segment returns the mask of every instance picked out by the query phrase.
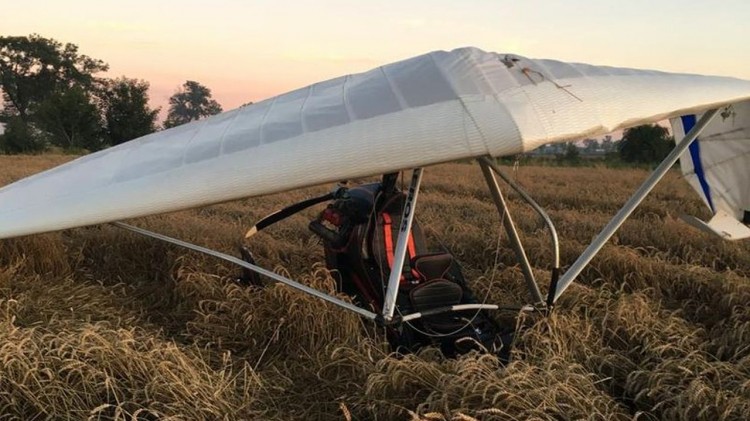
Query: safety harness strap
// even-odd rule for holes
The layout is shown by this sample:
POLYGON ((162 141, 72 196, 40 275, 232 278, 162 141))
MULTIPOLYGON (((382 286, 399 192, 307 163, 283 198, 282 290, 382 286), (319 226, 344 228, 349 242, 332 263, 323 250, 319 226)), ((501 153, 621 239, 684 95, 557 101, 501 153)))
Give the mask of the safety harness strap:
MULTIPOLYGON (((391 215, 385 212, 381 214, 383 222, 383 235, 387 261, 389 269, 392 269, 394 258, 393 226, 391 215)), ((408 249, 408 259, 406 259, 403 270, 404 273, 411 273, 414 278, 418 278, 418 274, 414 269, 410 268, 408 262, 416 256, 416 247, 411 230, 408 235, 407 247, 408 249)), ((406 283, 406 277, 402 273, 401 280, 402 284, 406 283)))

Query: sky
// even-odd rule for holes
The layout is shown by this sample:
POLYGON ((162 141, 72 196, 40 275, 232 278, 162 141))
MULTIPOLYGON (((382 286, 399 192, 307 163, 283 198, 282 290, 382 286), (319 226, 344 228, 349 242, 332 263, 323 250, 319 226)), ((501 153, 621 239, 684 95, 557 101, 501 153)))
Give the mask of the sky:
POLYGON ((226 110, 276 95, 329 78, 367 70, 380 65, 428 52, 467 46, 537 58, 679 72, 724 75, 750 79, 750 0, 703 1, 678 0, 578 0, 556 1, 522 0, 370 0, 217 0, 207 1, 109 0, 25 1, 0 0, 0 35, 27 35, 33 33, 78 45, 81 53, 103 60, 111 66, 107 76, 138 78, 150 82, 151 105, 166 108, 170 96, 187 80, 195 80, 209 87, 226 110))

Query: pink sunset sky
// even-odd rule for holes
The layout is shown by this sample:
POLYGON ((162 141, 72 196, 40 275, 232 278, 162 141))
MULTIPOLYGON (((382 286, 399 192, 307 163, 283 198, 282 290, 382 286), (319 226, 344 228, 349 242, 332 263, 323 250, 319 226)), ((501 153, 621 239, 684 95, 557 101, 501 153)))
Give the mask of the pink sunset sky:
POLYGON ((166 109, 167 100, 185 80, 196 80, 212 89, 214 96, 227 111, 249 101, 255 102, 305 85, 344 74, 364 71, 379 65, 434 50, 470 46, 531 57, 669 71, 723 75, 750 79, 750 2, 744 0, 722 1, 659 1, 634 0, 627 2, 583 0, 559 1, 446 0, 356 1, 331 0, 267 1, 216 0, 211 2, 186 0, 178 2, 133 0, 126 2, 71 0, 63 2, 38 0, 31 2, 5 2, 0 13, 0 35, 26 35, 34 33, 79 45, 81 53, 103 60, 111 66, 108 75, 144 79, 151 83, 151 104, 166 109))

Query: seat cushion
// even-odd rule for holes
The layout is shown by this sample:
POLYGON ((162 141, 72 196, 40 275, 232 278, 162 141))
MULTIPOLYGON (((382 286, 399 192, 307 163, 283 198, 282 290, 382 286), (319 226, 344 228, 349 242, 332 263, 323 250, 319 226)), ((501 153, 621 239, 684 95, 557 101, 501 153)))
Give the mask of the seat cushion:
POLYGON ((443 279, 435 279, 417 286, 411 290, 409 295, 415 310, 420 312, 442 307, 451 306, 460 303, 463 295, 463 290, 457 283, 443 279))
POLYGON ((445 279, 447 274, 453 263, 453 256, 447 253, 433 253, 435 254, 420 255, 412 259, 411 267, 413 268, 427 281, 435 279, 445 279))

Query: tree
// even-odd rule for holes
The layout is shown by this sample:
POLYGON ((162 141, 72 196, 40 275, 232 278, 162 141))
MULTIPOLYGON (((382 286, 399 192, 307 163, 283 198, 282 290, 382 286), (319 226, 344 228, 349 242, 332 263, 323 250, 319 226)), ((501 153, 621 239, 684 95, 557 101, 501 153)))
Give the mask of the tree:
POLYGON ((149 84, 145 81, 124 77, 106 82, 101 97, 101 104, 104 121, 104 132, 106 142, 110 145, 116 145, 153 132, 157 129, 156 124, 159 108, 151 109, 148 105, 148 94, 149 84))
POLYGON ((8 117, 5 121, 4 133, 0 134, 0 153, 10 154, 29 153, 41 152, 46 146, 43 140, 43 136, 40 135, 37 130, 23 122, 20 117, 8 117))
POLYGON ((78 46, 68 43, 64 45, 57 41, 34 34, 28 36, 0 36, 0 90, 2 94, 3 109, 0 121, 8 124, 2 141, 5 152, 28 152, 44 148, 47 137, 59 143, 84 143, 95 142, 88 147, 95 145, 99 137, 83 139, 79 136, 90 136, 90 120, 96 120, 89 93, 96 83, 95 73, 107 70, 108 66, 103 62, 78 53, 78 46), (53 110, 55 106, 66 106, 76 105, 74 110, 64 109, 53 110), (74 116, 74 121, 68 122, 61 120, 74 116), (82 122, 88 127, 73 127, 82 122), (45 115, 34 115, 41 110, 45 115), (53 130, 46 135, 46 130, 53 130))
POLYGON ((59 90, 34 109, 34 121, 39 128, 47 133, 51 144, 66 149, 85 149, 91 151, 99 150, 105 146, 102 135, 102 128, 99 110, 93 102, 89 94, 81 86, 74 86, 70 88, 59 90))
POLYGON ((70 42, 64 45, 53 39, 44 38, 36 34, 28 36, 10 36, 0 37, 0 89, 2 87, 4 107, 11 115, 17 115, 27 124, 30 119, 30 109, 45 100, 53 93, 65 88, 77 85, 89 88, 95 80, 92 74, 109 69, 103 61, 78 54, 78 47, 70 42))
POLYGON ((222 112, 222 108, 219 103, 212 99, 210 89, 194 81, 186 81, 180 90, 170 97, 169 102, 170 104, 167 118, 164 124, 165 128, 170 128, 222 112))
POLYGON ((583 141, 584 145, 584 150, 589 154, 593 154, 599 146, 598 140, 589 138, 583 141))
POLYGON ((564 154, 558 155, 558 159, 570 163, 578 163, 580 159, 580 153, 579 149, 574 142, 565 142, 564 154))
POLYGON ((621 141, 619 147, 620 158, 625 162, 638 163, 653 163, 660 162, 668 155, 672 148, 673 143, 673 139, 665 127, 655 124, 649 124, 634 127, 625 130, 621 141))

